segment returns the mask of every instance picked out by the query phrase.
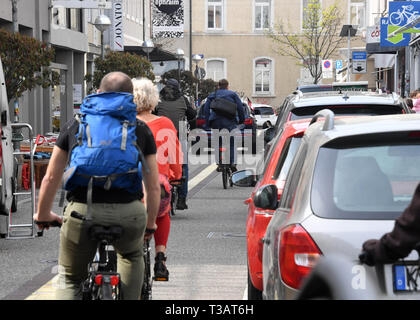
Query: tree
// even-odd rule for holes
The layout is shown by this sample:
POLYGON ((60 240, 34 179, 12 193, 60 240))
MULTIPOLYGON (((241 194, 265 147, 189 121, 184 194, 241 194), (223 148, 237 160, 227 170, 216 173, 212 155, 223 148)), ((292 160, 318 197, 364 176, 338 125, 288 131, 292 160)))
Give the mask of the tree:
MULTIPOLYGON (((218 84, 211 79, 205 79, 200 81, 195 77, 193 75, 191 71, 181 71, 181 77, 180 86, 182 91, 184 95, 188 97, 193 97, 195 100, 196 92, 196 87, 198 83, 198 97, 200 101, 206 98, 210 93, 214 91, 218 84)), ((161 76, 160 84, 161 83, 165 84, 168 79, 173 78, 178 80, 178 69, 174 69, 168 71, 161 76)))
POLYGON ((7 97, 9 102, 22 96, 25 91, 30 90, 37 86, 41 86, 44 88, 54 85, 59 84, 59 74, 50 70, 49 67, 54 58, 54 49, 49 47, 44 43, 33 38, 16 33, 10 33, 0 28, 0 55, 3 65, 5 79, 7 91, 7 97))
POLYGON ((322 76, 321 61, 333 57, 339 46, 341 46, 344 40, 339 34, 341 30, 343 16, 337 3, 330 6, 323 10, 321 6, 320 0, 309 0, 306 8, 304 9, 301 33, 291 33, 292 27, 288 21, 288 28, 286 31, 285 23, 281 22, 275 25, 273 29, 268 32, 268 36, 273 40, 275 46, 274 50, 278 54, 291 57, 297 60, 297 64, 308 69, 313 79, 314 84, 318 83, 322 76))
POLYGON ((95 66, 95 70, 94 75, 88 74, 84 77, 87 82, 92 82, 92 87, 89 91, 91 92, 95 89, 99 88, 102 77, 110 72, 117 71, 126 73, 130 78, 145 77, 154 80, 155 76, 152 70, 153 68, 151 63, 145 58, 139 55, 125 52, 109 52, 103 60, 101 56, 94 60, 95 66))

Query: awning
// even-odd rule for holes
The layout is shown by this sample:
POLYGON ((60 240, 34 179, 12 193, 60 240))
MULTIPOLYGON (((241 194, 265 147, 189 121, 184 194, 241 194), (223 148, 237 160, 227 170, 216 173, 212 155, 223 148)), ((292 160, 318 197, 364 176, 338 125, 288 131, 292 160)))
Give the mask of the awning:
MULTIPOLYGON (((155 47, 151 53, 149 55, 149 59, 151 62, 164 61, 176 61, 178 60, 174 53, 155 47)), ((147 58, 147 54, 143 51, 141 46, 124 46, 124 52, 134 53, 143 56, 147 58)))
POLYGON ((366 50, 368 54, 394 54, 402 48, 405 48, 403 47, 382 47, 381 48, 380 43, 367 43, 366 46, 366 50))

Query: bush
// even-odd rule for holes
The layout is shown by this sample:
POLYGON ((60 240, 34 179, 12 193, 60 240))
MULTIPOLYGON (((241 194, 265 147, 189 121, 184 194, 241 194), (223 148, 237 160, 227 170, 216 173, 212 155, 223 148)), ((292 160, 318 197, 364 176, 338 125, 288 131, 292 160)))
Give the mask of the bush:
POLYGON ((146 59, 139 55, 125 52, 109 52, 103 60, 101 56, 94 60, 95 66, 95 71, 93 75, 87 74, 84 79, 88 82, 92 82, 92 86, 89 91, 91 92, 94 90, 99 88, 101 79, 105 75, 110 72, 118 71, 126 73, 130 78, 145 77, 153 81, 156 78, 152 71, 152 64, 146 59))

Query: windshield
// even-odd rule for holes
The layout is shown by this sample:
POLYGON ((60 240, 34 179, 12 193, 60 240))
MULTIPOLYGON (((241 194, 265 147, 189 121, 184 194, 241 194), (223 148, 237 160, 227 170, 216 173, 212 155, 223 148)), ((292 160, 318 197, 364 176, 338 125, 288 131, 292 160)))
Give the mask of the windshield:
POLYGON ((291 115, 290 120, 295 120, 309 118, 313 117, 318 111, 325 109, 329 109, 333 111, 335 115, 348 116, 360 115, 363 116, 372 115, 370 116, 378 115, 399 114, 403 113, 402 111, 402 107, 398 105, 339 105, 337 106, 318 106, 298 107, 291 110, 291 115))
POLYGON ((410 203, 416 187, 420 181, 420 142, 418 137, 416 141, 411 142, 407 141, 385 145, 379 140, 370 141, 370 145, 351 146, 345 147, 346 142, 336 143, 320 149, 316 163, 311 194, 311 204, 314 213, 320 217, 340 219, 365 219, 392 220, 397 218, 410 203))
POLYGON ((268 107, 256 107, 254 110, 254 114, 257 115, 272 115, 274 114, 274 110, 272 108, 268 107))

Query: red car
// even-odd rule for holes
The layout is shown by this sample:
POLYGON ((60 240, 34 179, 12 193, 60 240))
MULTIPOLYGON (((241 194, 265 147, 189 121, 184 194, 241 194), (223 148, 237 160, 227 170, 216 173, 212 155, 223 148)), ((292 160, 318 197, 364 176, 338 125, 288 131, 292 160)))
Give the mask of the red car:
POLYGON ((250 178, 248 174, 252 173, 248 170, 238 171, 232 178, 233 183, 238 186, 255 186, 250 198, 244 201, 248 206, 248 215, 246 225, 247 239, 248 285, 248 299, 253 300, 257 300, 262 299, 263 282, 262 281, 262 262, 263 244, 262 240, 265 234, 268 225, 275 210, 262 210, 255 206, 252 199, 259 188, 265 185, 272 184, 276 184, 278 188, 278 197, 280 198, 284 187, 284 183, 293 158, 300 144, 303 135, 311 119, 303 119, 301 120, 291 121, 286 123, 282 131, 278 133, 272 142, 269 150, 265 157, 265 161, 261 161, 257 169, 257 176, 250 178), (258 176, 258 181, 255 182, 258 176))

